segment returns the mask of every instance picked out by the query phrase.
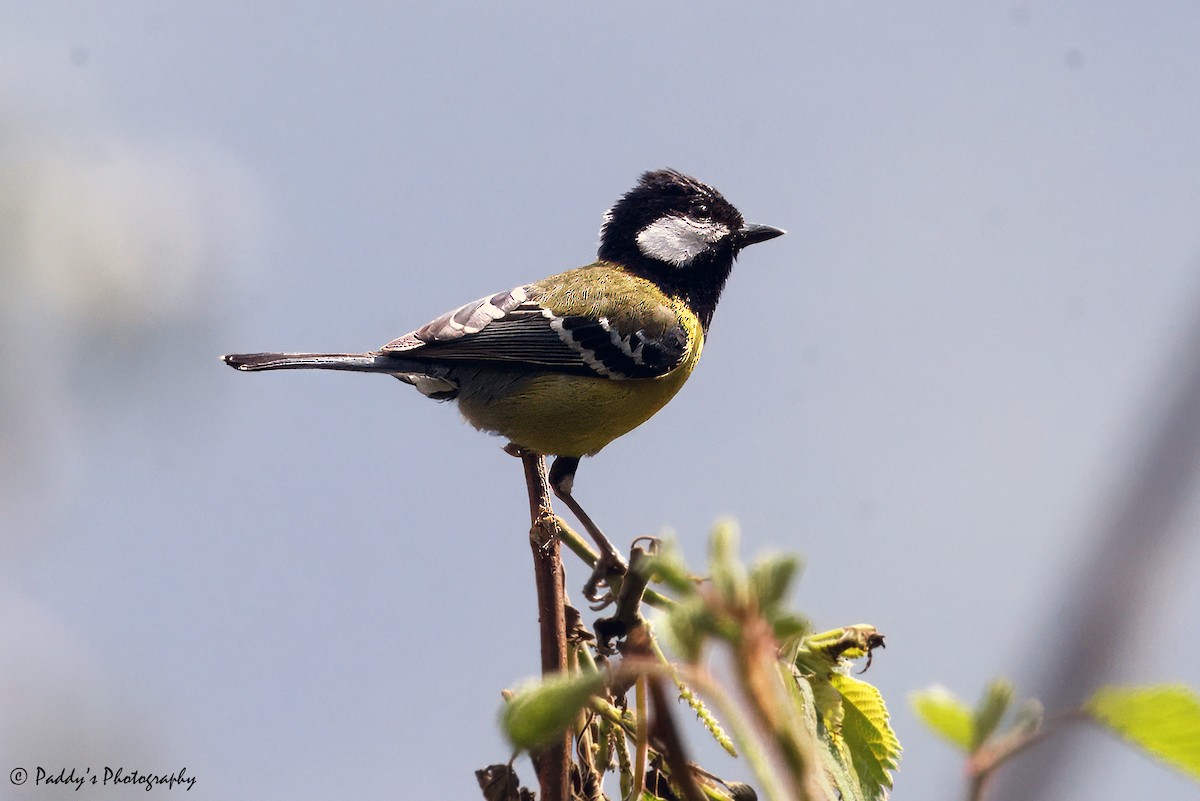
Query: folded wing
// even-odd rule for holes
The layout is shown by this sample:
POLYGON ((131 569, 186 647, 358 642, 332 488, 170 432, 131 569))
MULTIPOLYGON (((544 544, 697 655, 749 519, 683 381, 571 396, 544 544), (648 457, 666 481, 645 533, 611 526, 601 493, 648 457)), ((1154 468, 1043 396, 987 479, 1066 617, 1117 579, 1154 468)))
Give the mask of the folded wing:
POLYGON ((536 289, 527 285, 468 303, 385 345, 379 353, 420 360, 443 362, 464 361, 528 366, 533 369, 597 376, 617 380, 658 377, 669 372, 680 363, 688 347, 686 331, 668 306, 652 309, 639 326, 624 314, 621 325, 613 322, 600 304, 594 316, 560 315, 542 305, 536 289))

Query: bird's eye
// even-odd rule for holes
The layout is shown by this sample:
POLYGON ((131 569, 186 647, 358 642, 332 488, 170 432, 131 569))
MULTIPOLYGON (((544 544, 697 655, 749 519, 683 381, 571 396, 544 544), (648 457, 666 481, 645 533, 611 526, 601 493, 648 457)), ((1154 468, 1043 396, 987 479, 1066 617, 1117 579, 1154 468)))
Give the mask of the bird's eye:
POLYGON ((705 219, 709 218, 711 212, 709 206, 705 203, 699 202, 692 205, 690 212, 692 216, 701 219, 705 219))

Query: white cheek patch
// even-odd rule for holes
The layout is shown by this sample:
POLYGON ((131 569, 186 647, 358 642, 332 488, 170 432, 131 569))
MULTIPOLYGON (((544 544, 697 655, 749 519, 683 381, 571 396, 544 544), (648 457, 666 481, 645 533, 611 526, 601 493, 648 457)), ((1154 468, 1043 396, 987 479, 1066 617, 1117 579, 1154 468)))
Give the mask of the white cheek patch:
POLYGON ((649 258, 660 260, 678 267, 685 267, 701 254, 730 234, 730 229, 723 224, 706 220, 699 220, 676 216, 667 216, 653 222, 638 233, 636 239, 640 251, 649 258))

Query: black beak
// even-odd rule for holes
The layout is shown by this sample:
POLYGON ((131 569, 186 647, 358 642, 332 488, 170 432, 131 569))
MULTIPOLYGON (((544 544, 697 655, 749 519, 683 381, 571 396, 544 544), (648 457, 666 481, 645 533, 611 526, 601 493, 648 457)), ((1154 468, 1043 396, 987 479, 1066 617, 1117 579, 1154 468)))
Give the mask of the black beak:
POLYGON ((781 229, 766 225, 747 224, 738 231, 736 237, 736 246, 739 250, 749 245, 766 241, 784 235, 785 231, 781 229))

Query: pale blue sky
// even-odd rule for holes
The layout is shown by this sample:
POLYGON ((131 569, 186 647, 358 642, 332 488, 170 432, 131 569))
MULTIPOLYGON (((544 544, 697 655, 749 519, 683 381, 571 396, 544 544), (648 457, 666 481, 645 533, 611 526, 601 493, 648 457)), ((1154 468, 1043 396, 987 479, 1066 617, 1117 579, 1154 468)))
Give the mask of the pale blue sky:
MULTIPOLYGON (((354 3, 303 12, 285 3, 134 3, 0 3, 0 521, 5 539, 0 617, 0 766, 123 764, 199 776, 190 799, 477 798, 472 770, 506 756, 493 720, 501 691, 537 671, 536 628, 520 465, 456 415, 392 380, 337 374, 237 375, 216 360, 229 350, 369 350, 467 300, 591 260, 602 212, 646 170, 670 165, 716 185, 750 220, 786 228, 790 235, 746 252, 731 279, 696 376, 663 414, 580 467, 576 495, 616 540, 673 529, 698 567, 711 522, 727 514, 741 521, 744 551, 797 550, 808 563, 795 603, 821 627, 871 621, 890 637, 868 675, 888 698, 905 751, 895 799, 956 798, 961 764, 907 711, 907 693, 938 682, 972 699, 999 672, 1026 682, 1063 605, 1061 595, 1163 394, 1174 351, 1200 304, 1200 8, 1193 3, 919 4, 441 4, 354 3)), ((1144 617, 1144 634, 1126 646, 1122 680, 1200 682, 1199 510, 1193 501, 1144 617)), ((1093 735, 1093 761, 1073 798, 1195 797, 1194 786, 1093 735)), ((568 562, 576 598, 586 571, 568 562)), ((44 787, 16 798, 58 798, 44 787)))

